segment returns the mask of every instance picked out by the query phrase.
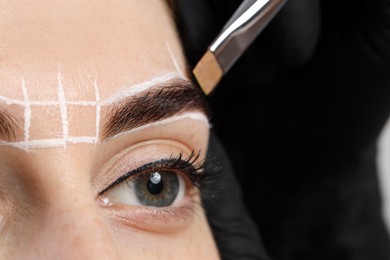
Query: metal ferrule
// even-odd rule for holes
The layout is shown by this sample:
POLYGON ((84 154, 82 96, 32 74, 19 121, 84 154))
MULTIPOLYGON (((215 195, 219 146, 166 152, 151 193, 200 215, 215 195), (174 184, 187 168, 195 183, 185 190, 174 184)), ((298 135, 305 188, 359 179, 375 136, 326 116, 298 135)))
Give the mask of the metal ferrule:
POLYGON ((287 0, 245 0, 240 6, 224 27, 222 31, 208 49, 213 52, 225 74, 242 54, 278 12, 287 0))

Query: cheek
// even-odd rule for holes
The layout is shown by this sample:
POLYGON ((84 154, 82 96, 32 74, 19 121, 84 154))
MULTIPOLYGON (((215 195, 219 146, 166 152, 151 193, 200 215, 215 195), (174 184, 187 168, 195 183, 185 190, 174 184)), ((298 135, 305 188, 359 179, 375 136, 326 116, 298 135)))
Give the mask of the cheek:
POLYGON ((124 259, 208 259, 220 259, 219 254, 203 211, 202 209, 198 209, 190 226, 182 232, 174 233, 167 233, 161 234, 138 232, 118 227, 113 227, 113 230, 116 230, 115 236, 118 242, 119 249, 124 259))

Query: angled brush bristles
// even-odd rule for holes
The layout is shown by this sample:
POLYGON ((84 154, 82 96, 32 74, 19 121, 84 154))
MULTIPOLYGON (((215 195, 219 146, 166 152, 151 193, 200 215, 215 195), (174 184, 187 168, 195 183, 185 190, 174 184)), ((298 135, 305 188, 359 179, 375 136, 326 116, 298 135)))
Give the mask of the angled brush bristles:
POLYGON ((218 61, 215 56, 211 51, 207 51, 195 67, 193 71, 195 78, 205 94, 207 95, 212 92, 212 91, 219 82, 223 76, 223 71, 218 61))

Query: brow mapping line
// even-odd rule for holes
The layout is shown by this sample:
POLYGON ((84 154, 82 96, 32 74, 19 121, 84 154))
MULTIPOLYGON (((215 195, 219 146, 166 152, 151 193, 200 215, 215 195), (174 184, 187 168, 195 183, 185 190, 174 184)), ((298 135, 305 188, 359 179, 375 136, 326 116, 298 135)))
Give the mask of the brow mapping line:
MULTIPOLYGON (((30 99, 29 103, 30 107, 33 106, 58 106, 67 105, 92 106, 100 105, 100 107, 110 105, 128 97, 134 95, 138 94, 156 85, 160 84, 165 83, 170 80, 179 78, 181 79, 185 79, 185 77, 177 72, 172 72, 157 77, 145 82, 124 88, 119 91, 115 94, 104 100, 94 101, 73 101, 62 99, 64 100, 32 101, 30 99)), ((21 100, 13 99, 2 96, 0 96, 0 101, 2 101, 9 105, 15 104, 16 105, 25 106, 25 101, 21 100)), ((61 77, 61 73, 59 72, 58 84, 59 90, 62 85, 61 77)), ((62 93, 64 93, 63 88, 62 89, 62 93)), ((59 92, 59 98, 60 96, 60 90, 59 92)), ((65 95, 62 96, 65 97, 65 95)))
POLYGON ((96 111, 96 117, 95 121, 96 129, 96 139, 97 141, 99 137, 100 123, 100 114, 101 110, 100 103, 100 96, 98 87, 97 82, 98 81, 94 80, 94 84, 95 93, 96 111))
MULTIPOLYGON (((51 148, 62 147, 67 143, 78 144, 92 144, 101 143, 101 141, 95 137, 89 136, 83 136, 79 137, 69 137, 66 139, 56 138, 58 139, 46 139, 23 141, 12 142, 4 141, 0 140, 0 146, 9 146, 17 148, 22 150, 31 149, 51 148)), ((123 132, 103 141, 105 142, 117 138, 121 136, 135 132, 147 128, 166 124, 170 123, 184 119, 191 119, 204 122, 210 127, 211 127, 207 118, 203 113, 197 112, 188 112, 162 120, 151 123, 123 132)))
POLYGON ((61 115, 62 126, 63 130, 63 135, 64 145, 66 148, 66 141, 64 141, 68 139, 68 134, 69 128, 68 130, 67 112, 67 108, 64 90, 62 83, 61 76, 60 68, 59 70, 58 73, 58 96, 59 104, 61 115))
MULTIPOLYGON (((25 123, 25 134, 27 129, 28 133, 25 137, 25 141, 9 142, 0 140, 0 146, 9 145, 24 150, 34 148, 45 148, 66 146, 66 143, 88 143, 95 144, 100 142, 98 136, 100 130, 97 130, 97 136, 93 137, 70 137, 68 136, 67 105, 70 104, 84 106, 96 106, 97 112, 96 124, 100 126, 101 114, 100 116, 101 106, 107 106, 117 102, 130 96, 135 95, 157 85, 165 83, 173 79, 181 78, 185 78, 177 72, 167 73, 142 83, 125 88, 105 100, 101 101, 98 87, 95 80, 95 101, 67 101, 65 98, 65 94, 62 82, 62 77, 59 69, 58 76, 58 101, 30 101, 28 98, 28 91, 24 81, 22 78, 22 83, 24 98, 25 100, 12 99, 0 96, 0 100, 8 104, 14 104, 26 107, 27 105, 29 108, 25 110, 25 117, 26 121, 31 122, 31 106, 59 106, 60 108, 61 118, 63 130, 63 139, 46 139, 30 140, 26 141, 26 136, 29 136, 30 123, 25 123)), ((191 113, 186 117, 184 113, 176 118, 174 117, 148 124, 131 130, 126 133, 128 133, 140 130, 150 126, 162 124, 166 123, 187 117, 198 120, 208 121, 205 115, 202 114, 198 115, 191 113)), ((126 134, 125 132, 118 135, 126 134)))
POLYGON ((24 80, 22 77, 21 82, 21 84, 23 92, 24 100, 24 140, 27 141, 28 141, 30 137, 31 116, 31 109, 28 97, 28 91, 24 80))
POLYGON ((1 101, 7 104, 8 105, 12 105, 16 104, 17 105, 24 106, 25 104, 25 102, 20 100, 8 98, 3 96, 0 96, 0 101, 1 101))
POLYGON ((53 139, 43 139, 24 141, 11 142, 5 141, 0 141, 0 146, 9 146, 17 148, 23 150, 30 149, 51 148, 62 147, 66 145, 66 143, 79 144, 81 143, 86 144, 95 144, 99 141, 94 137, 85 136, 82 136, 78 137, 69 137, 65 140, 61 138, 53 139))
POLYGON ((99 142, 98 138, 94 137, 86 136, 79 136, 77 137, 68 137, 68 139, 66 141, 67 143, 78 144, 82 143, 87 144, 97 144, 99 142))
POLYGON ((176 70, 181 77, 184 77, 184 74, 180 68, 180 67, 177 60, 174 55, 172 50, 168 41, 166 41, 165 44, 171 59, 174 65, 176 70))
POLYGON ((176 72, 171 72, 173 73, 167 73, 160 76, 158 76, 150 80, 134 85, 126 87, 122 89, 115 94, 106 99, 99 104, 102 106, 107 106, 127 98, 127 97, 136 95, 145 91, 148 89, 160 84, 162 84, 174 79, 181 78, 179 79, 184 79, 182 75, 181 75, 176 72))
POLYGON ((122 132, 111 137, 106 139, 104 142, 117 138, 121 136, 129 134, 148 128, 156 126, 158 126, 170 123, 184 119, 190 119, 206 122, 209 128, 212 126, 210 126, 208 118, 203 113, 199 112, 185 112, 187 113, 180 114, 158 121, 146 124, 132 129, 127 131, 122 132))
MULTIPOLYGON (((29 100, 29 103, 30 107, 35 106, 59 106, 60 102, 56 100, 48 101, 33 101, 29 100)), ((0 96, 0 100, 8 105, 16 105, 25 106, 25 101, 21 100, 14 99, 3 97, 5 96, 0 96)), ((71 101, 67 100, 66 103, 68 105, 88 106, 94 106, 96 105, 96 101, 71 101)))

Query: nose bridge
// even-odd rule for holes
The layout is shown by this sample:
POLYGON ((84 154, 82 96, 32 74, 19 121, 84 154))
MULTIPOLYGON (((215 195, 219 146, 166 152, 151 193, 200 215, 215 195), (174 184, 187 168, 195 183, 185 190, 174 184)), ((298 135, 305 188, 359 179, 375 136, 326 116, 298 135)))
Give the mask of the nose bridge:
POLYGON ((84 195, 77 197, 77 193, 72 194, 68 194, 66 198, 55 199, 51 200, 52 204, 48 205, 38 221, 40 222, 32 237, 34 238, 31 244, 30 254, 34 255, 39 254, 39 259, 118 259, 117 254, 112 234, 109 225, 97 207, 93 199, 89 198, 84 195))
POLYGON ((29 205, 35 209, 31 211, 31 218, 22 221, 29 227, 21 238, 23 249, 19 251, 23 259, 118 259, 111 229, 95 200, 96 195, 91 188, 90 176, 87 164, 80 163, 76 156, 58 156, 54 151, 51 155, 45 154, 50 163, 46 163, 36 160, 34 169, 35 185, 28 192, 35 200, 41 202, 37 204, 33 202, 29 205))

